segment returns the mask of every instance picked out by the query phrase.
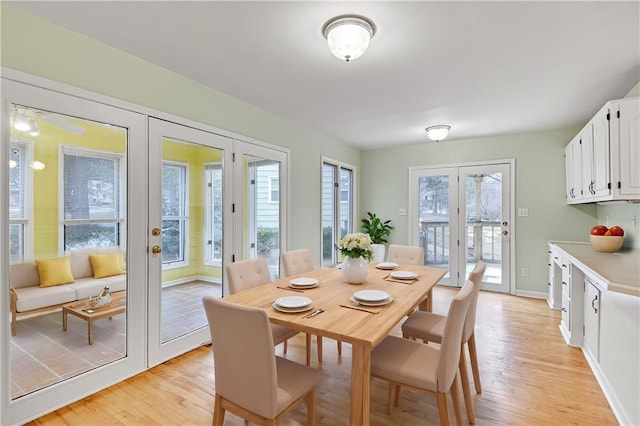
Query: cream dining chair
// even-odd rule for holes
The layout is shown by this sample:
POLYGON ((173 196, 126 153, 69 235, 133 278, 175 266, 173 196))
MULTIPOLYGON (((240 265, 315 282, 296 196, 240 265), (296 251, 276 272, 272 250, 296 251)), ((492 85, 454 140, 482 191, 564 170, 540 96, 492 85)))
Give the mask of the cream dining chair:
MULTIPOLYGON (((271 282, 271 276, 266 261, 262 258, 252 259, 239 261, 232 263, 226 265, 226 270, 229 289, 230 294, 234 294, 240 291, 259 285, 267 284, 271 282)), ((275 345, 283 343, 284 354, 287 352, 287 340, 298 334, 299 332, 286 327, 273 324, 271 328, 275 345)), ((307 364, 309 364, 310 356, 310 339, 307 335, 306 349, 307 353, 307 364)))
MULTIPOLYGON (((470 392, 465 351, 465 342, 469 350, 469 354, 476 392, 481 394, 481 387, 479 369, 475 339, 475 327, 478 295, 481 281, 486 270, 486 264, 480 260, 469 274, 468 280, 474 284, 474 288, 470 306, 465 321, 461 343, 460 367, 461 382, 468 419, 470 423, 474 423, 475 419, 473 407, 473 400, 470 392)), ((428 312, 414 311, 402 325, 402 333, 404 338, 421 339, 426 343, 430 341, 437 343, 441 342, 446 322, 446 316, 428 312)))
POLYGON ((449 419, 447 393, 451 394, 457 423, 461 425, 461 416, 457 383, 458 367, 460 356, 460 343, 465 320, 473 294, 474 285, 471 281, 467 281, 460 291, 453 297, 448 313, 440 346, 426 345, 415 341, 394 336, 388 336, 372 350, 371 359, 371 375, 389 382, 388 411, 389 415, 393 407, 398 405, 400 387, 406 387, 411 389, 435 394, 436 396, 441 425, 449 425, 449 419))
POLYGON ((390 244, 387 259, 388 262, 394 262, 400 265, 424 265, 424 250, 422 247, 405 245, 390 244))
POLYGON ((204 296, 203 301, 210 329, 214 357, 215 399, 213 417, 213 426, 223 426, 225 412, 229 411, 245 419, 245 423, 250 422, 262 425, 277 425, 277 418, 288 411, 304 399, 307 406, 308 425, 315 425, 315 405, 314 401, 315 387, 321 376, 319 371, 275 355, 271 326, 264 310, 232 304, 211 296, 204 296))
MULTIPOLYGON (((289 276, 308 272, 313 270, 314 266, 310 251, 307 249, 290 250, 282 254, 283 270, 285 276, 289 276)), ((317 342, 318 360, 321 364, 323 361, 323 340, 322 336, 317 336, 317 342)), ((337 340, 338 355, 341 355, 342 351, 342 342, 337 340)), ((307 365, 310 365, 310 352, 309 350, 308 355, 307 365)))

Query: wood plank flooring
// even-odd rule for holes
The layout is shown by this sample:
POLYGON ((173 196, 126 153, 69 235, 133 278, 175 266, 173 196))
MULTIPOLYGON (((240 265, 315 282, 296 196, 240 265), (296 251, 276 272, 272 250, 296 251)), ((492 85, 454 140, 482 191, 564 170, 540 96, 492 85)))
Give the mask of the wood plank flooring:
MULTIPOLYGON (((616 425, 616 420, 580 349, 568 347, 561 338, 558 328, 560 312, 550 310, 545 301, 481 292, 479 301, 476 331, 483 393, 474 398, 476 425, 616 425)), ((201 347, 103 391, 35 420, 32 425, 211 425, 214 394, 213 360, 210 347, 201 347)), ((318 366, 316 356, 312 357, 313 365, 322 369, 323 378, 317 387, 316 398, 317 421, 319 425, 348 425, 351 354, 350 345, 344 344, 342 357, 338 358, 335 343, 325 339, 323 365, 318 366)), ((399 405, 391 415, 386 414, 386 383, 372 378, 371 387, 371 425, 439 425, 439 420, 435 398, 403 389, 399 405)), ((434 293, 434 312, 445 313, 455 290, 437 287, 434 293)), ((294 426, 306 424, 306 407, 302 404, 282 418, 279 425, 294 426)), ((304 337, 300 335, 290 341, 287 358, 305 363, 304 337)), ((228 413, 225 425, 243 425, 242 420, 228 413)), ((282 344, 275 351, 282 356, 282 344)), ((397 326, 393 333, 401 335, 397 326)))

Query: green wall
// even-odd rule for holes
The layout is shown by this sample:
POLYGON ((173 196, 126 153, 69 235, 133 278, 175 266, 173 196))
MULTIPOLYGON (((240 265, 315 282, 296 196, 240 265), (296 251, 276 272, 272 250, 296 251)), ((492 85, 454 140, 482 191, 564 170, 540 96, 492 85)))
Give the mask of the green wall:
POLYGON ((316 261, 320 260, 320 226, 308 226, 320 223, 320 196, 309 196, 309 188, 321 188, 321 155, 360 166, 360 151, 270 114, 260 109, 126 53, 13 8, 0 2, 1 23, 0 30, 1 49, 0 66, 10 68, 186 118, 290 149, 290 181, 291 185, 288 248, 310 248, 316 261))

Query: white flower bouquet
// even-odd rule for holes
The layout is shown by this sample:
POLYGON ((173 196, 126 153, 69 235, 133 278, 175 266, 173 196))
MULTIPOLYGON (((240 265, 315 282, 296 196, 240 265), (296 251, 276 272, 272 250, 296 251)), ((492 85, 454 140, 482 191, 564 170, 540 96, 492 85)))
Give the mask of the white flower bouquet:
POLYGON ((341 253, 344 257, 355 258, 362 257, 369 261, 373 260, 373 251, 371 237, 367 234, 361 233, 346 234, 339 242, 337 246, 341 253))

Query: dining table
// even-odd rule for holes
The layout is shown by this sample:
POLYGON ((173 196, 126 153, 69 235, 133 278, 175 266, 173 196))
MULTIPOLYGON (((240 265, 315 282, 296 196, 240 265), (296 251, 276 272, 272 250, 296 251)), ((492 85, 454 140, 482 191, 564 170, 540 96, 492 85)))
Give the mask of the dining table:
POLYGON ((351 344, 352 348, 350 411, 350 425, 369 425, 371 350, 380 342, 415 308, 431 312, 432 291, 439 280, 447 273, 447 269, 416 265, 398 265, 395 270, 379 269, 374 265, 369 265, 366 282, 359 284, 350 284, 344 281, 340 268, 323 267, 304 273, 278 279, 270 283, 254 287, 225 297, 226 302, 264 309, 271 323, 281 325, 299 331, 333 339, 351 344), (287 296, 301 296, 311 299, 313 305, 302 312, 282 312, 274 307, 274 301, 287 296), (389 302, 381 306, 363 306, 352 296, 360 290, 382 290, 390 295, 389 302), (306 278, 319 282, 317 286, 310 288, 291 287, 291 279, 306 278), (391 276, 392 271, 394 276, 415 275, 414 279, 397 279, 391 276), (319 310, 323 312, 312 316, 308 315, 319 310))

